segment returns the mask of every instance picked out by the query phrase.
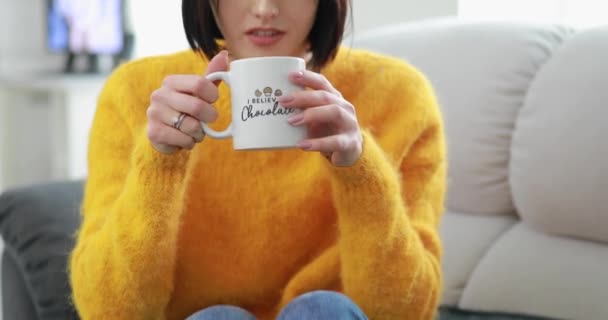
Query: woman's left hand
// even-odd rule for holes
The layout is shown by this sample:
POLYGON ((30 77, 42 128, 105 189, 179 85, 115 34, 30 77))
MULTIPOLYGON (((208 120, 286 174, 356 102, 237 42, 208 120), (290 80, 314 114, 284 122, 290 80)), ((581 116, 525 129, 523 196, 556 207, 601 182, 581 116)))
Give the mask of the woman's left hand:
POLYGON ((296 92, 279 98, 279 102, 285 107, 303 109, 303 111, 293 116, 288 120, 290 124, 295 126, 306 125, 308 129, 308 138, 297 145, 302 149, 308 151, 318 151, 324 155, 336 166, 351 166, 360 158, 362 151, 362 136, 358 123, 354 106, 342 96, 323 75, 310 71, 303 71, 290 74, 290 80, 294 83, 312 89, 296 92))

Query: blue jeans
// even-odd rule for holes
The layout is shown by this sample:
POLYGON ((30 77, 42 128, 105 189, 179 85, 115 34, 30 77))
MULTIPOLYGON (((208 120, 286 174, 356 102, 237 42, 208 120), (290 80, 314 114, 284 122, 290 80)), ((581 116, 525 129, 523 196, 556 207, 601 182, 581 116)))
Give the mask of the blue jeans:
MULTIPOLYGON (((280 313, 277 320, 363 320, 367 320, 366 316, 357 305, 344 295, 336 292, 326 291, 315 291, 301 295, 288 304, 280 313)), ((204 309, 190 316, 185 320, 256 320, 255 316, 243 309, 233 306, 219 305, 204 309)))

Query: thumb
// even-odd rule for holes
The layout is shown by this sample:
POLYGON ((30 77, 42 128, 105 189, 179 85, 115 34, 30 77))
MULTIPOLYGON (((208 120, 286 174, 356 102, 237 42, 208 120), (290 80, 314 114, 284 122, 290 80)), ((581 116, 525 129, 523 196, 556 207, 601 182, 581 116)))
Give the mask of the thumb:
POLYGON ((222 50, 222 51, 212 58, 212 59, 209 63, 206 70, 205 75, 208 75, 214 72, 222 71, 226 71, 228 68, 229 60, 228 56, 228 52, 226 50, 222 50))

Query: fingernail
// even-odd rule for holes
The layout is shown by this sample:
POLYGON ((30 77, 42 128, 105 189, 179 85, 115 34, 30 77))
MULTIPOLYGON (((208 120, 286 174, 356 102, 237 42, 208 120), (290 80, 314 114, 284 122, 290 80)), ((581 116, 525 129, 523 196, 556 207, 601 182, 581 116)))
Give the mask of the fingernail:
POLYGON ((199 114, 199 119, 204 120, 204 122, 208 123, 211 122, 215 122, 219 116, 219 115, 216 109, 214 108, 209 108, 211 109, 207 109, 199 114))
POLYGON ((294 96, 290 95, 285 95, 287 96, 282 96, 277 99, 278 102, 282 104, 288 103, 293 101, 295 98, 294 96))
POLYGON ((303 71, 299 71, 297 72, 296 72, 292 75, 296 78, 302 78, 304 75, 303 71))
POLYGON ((302 141, 297 144, 297 147, 302 149, 305 150, 310 150, 312 147, 312 143, 308 141, 302 141))
POLYGON ((304 118, 304 114, 300 113, 293 116, 288 119, 288 123, 295 126, 299 125, 303 122, 304 118))
POLYGON ((228 65, 231 63, 232 59, 231 53, 229 51, 225 50, 224 51, 225 56, 225 60, 228 65))
MULTIPOLYGON (((203 141, 205 136, 204 131, 199 132, 201 133, 196 134, 196 136, 194 136, 194 138, 197 143, 199 143, 203 141)), ((202 128, 201 126, 201 130, 203 130, 202 128)))

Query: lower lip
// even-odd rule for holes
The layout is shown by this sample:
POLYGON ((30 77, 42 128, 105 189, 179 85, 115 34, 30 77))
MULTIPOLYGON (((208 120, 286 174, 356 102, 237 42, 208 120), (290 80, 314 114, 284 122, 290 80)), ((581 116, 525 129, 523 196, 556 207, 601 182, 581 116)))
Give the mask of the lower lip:
POLYGON ((259 46, 271 46, 275 44, 280 41, 280 40, 283 36, 283 33, 277 33, 277 34, 270 36, 260 36, 253 34, 249 34, 247 35, 250 40, 254 45, 259 46))

